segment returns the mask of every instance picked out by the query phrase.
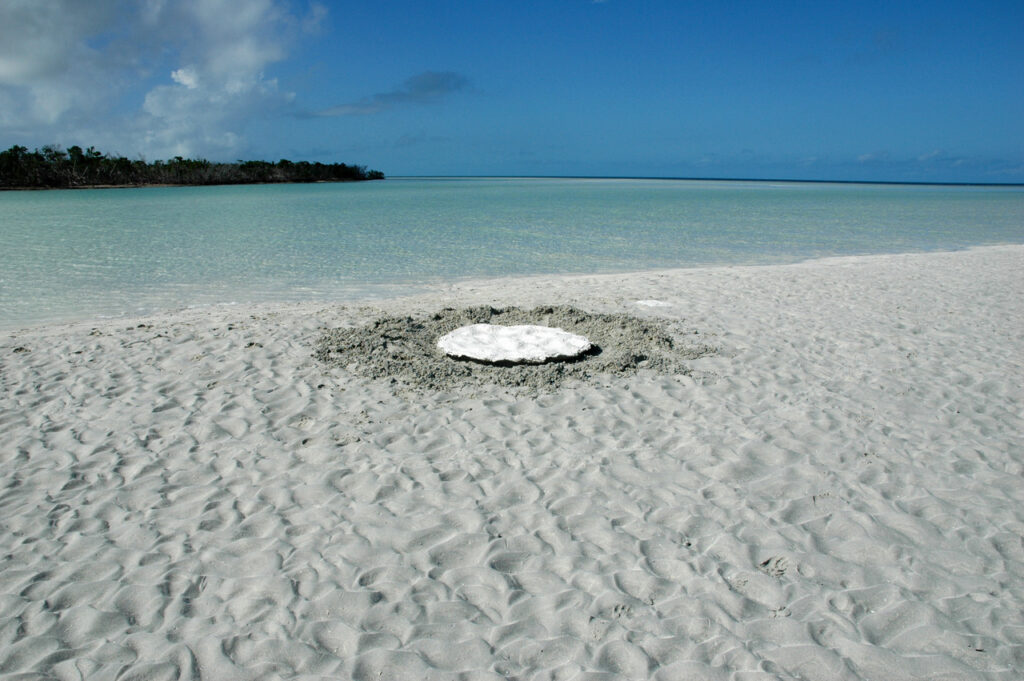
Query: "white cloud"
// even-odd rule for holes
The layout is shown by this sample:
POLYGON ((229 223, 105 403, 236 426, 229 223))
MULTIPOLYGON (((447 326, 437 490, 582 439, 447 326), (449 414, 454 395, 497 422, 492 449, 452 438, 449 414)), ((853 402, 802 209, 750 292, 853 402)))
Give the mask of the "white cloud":
POLYGON ((0 86, 26 86, 40 80, 54 77, 73 69, 76 62, 82 59, 91 60, 94 52, 85 43, 84 38, 102 28, 112 12, 114 2, 101 0, 85 3, 63 0, 44 2, 29 0, 6 0, 0 7, 0 86))
POLYGON ((328 13, 327 7, 318 2, 311 2, 309 11, 305 17, 303 17, 301 24, 302 30, 307 33, 315 33, 319 31, 328 13))
POLYGON ((0 131, 13 128, 20 132, 38 127, 56 126, 63 118, 72 118, 77 110, 94 108, 102 99, 98 90, 118 87, 117 78, 105 73, 104 55, 88 43, 87 38, 100 32, 115 14, 116 0, 98 0, 88 3, 63 0, 40 2, 29 0, 10 0, 0 4, 0 112, 0 131))
POLYGON ((189 89, 196 89, 199 84, 199 76, 195 69, 191 67, 185 67, 171 72, 171 79, 189 89))
POLYGON ((4 0, 0 5, 0 143, 45 144, 94 144, 110 151, 160 158, 176 155, 228 156, 245 144, 243 133, 248 120, 280 111, 293 97, 264 74, 267 68, 287 57, 289 47, 302 28, 314 28, 324 19, 325 7, 314 1, 304 17, 293 13, 290 0, 88 0, 4 0))
POLYGON ((874 152, 864 153, 857 156, 857 161, 860 163, 875 163, 889 160, 889 152, 881 151, 879 152, 874 152))

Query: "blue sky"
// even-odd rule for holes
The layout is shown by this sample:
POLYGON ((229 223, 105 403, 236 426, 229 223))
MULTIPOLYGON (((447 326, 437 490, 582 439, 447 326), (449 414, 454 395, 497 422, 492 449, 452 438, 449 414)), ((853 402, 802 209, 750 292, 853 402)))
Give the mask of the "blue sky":
POLYGON ((1024 182, 1024 2, 687 2, 683 0, 505 0, 336 2, 295 0, 6 0, 0 7, 0 146, 82 145, 150 160, 180 155, 223 160, 246 158, 339 161, 361 163, 393 175, 586 175, 980 182, 1024 182))

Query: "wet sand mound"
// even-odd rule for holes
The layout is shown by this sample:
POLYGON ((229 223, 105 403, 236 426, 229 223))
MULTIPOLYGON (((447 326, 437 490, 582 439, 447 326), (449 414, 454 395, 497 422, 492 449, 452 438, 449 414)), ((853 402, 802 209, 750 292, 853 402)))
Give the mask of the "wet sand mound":
POLYGON ((704 344, 687 341, 680 326, 621 314, 597 314, 566 306, 552 306, 529 309, 481 306, 459 309, 447 308, 429 315, 383 317, 363 327, 330 330, 322 335, 316 346, 315 356, 325 363, 346 367, 363 376, 374 379, 393 379, 414 389, 445 391, 496 384, 536 391, 554 390, 570 379, 587 380, 601 374, 630 375, 642 369, 671 374, 688 374, 686 362, 712 353, 713 349, 704 344), (456 329, 471 324, 553 326, 585 337, 593 343, 591 349, 579 357, 546 364, 480 363, 447 357, 437 346, 438 339, 456 329))

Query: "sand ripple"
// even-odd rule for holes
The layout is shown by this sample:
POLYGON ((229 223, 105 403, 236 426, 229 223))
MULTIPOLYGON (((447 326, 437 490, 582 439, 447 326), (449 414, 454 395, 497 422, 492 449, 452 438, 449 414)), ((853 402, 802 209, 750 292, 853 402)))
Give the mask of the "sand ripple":
MULTIPOLYGON (((641 369, 635 376, 594 375, 540 395, 480 384, 472 392, 412 393, 314 360, 313 345, 326 327, 359 327, 382 315, 382 310, 305 307, 207 310, 126 322, 20 332, 0 345, 0 678, 113 679, 773 679, 1015 679, 1024 671, 1024 308, 1024 248, 1002 247, 947 254, 855 258, 775 268, 736 268, 463 285, 443 293, 444 303, 534 305, 555 302, 667 320, 720 352, 690 361, 687 376, 641 369), (667 305, 639 310, 634 301, 652 299, 667 305)), ((389 315, 442 305, 441 295, 389 303, 389 315)))

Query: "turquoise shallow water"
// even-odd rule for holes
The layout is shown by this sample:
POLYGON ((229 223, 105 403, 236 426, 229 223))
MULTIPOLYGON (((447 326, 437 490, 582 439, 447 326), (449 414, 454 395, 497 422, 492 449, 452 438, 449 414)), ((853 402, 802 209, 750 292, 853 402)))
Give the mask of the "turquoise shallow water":
POLYGON ((957 249, 995 243, 1024 243, 1024 187, 960 187, 656 180, 470 179, 393 179, 373 183, 0 192, 0 327, 10 328, 54 321, 137 314, 188 306, 230 302, 349 300, 411 292, 423 285, 453 279, 549 273, 608 272, 705 265, 786 263, 822 256, 957 249))

